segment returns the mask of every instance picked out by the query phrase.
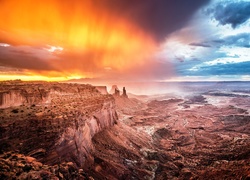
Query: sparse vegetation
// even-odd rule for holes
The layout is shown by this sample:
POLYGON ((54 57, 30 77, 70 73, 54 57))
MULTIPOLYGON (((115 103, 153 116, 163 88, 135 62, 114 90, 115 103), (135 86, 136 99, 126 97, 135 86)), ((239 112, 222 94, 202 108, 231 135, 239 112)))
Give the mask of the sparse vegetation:
POLYGON ((20 111, 18 109, 14 109, 10 112, 14 113, 18 113, 20 111))

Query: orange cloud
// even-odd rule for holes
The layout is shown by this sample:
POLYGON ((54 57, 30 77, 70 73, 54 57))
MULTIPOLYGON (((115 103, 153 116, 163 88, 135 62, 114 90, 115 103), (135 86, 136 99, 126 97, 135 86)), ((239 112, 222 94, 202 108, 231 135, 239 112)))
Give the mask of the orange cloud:
MULTIPOLYGON (((108 69, 124 72, 128 72, 130 68, 144 64, 146 60, 155 50, 156 46, 154 41, 149 34, 144 33, 139 27, 129 22, 121 16, 115 16, 100 5, 96 5, 93 0, 74 0, 70 1, 62 0, 45 0, 41 1, 25 0, 20 1, 12 0, 0 0, 0 40, 13 45, 44 46, 50 45, 63 48, 62 52, 54 55, 55 58, 51 58, 46 62, 60 74, 70 75, 71 74, 82 76, 90 75, 95 76, 103 73, 108 69)), ((34 69, 30 69, 31 73, 39 72, 34 69)))

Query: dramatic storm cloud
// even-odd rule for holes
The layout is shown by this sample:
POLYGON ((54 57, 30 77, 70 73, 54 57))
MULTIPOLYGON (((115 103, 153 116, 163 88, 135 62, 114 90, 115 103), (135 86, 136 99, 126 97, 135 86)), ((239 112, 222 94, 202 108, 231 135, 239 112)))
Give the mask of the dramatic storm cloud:
POLYGON ((162 45, 162 50, 159 54, 160 57, 168 57, 174 65, 177 76, 173 79, 180 80, 250 80, 245 78, 249 76, 249 68, 250 56, 249 52, 250 44, 250 1, 240 0, 231 1, 225 0, 214 0, 195 14, 192 19, 187 25, 171 34, 162 45))
POLYGON ((163 62, 160 58, 156 58, 155 53, 159 51, 159 46, 169 34, 185 26, 199 8, 209 2, 209 0, 193 0, 189 2, 180 0, 172 1, 158 0, 154 1, 148 0, 143 1, 113 0, 74 0, 70 1, 52 0, 47 0, 36 2, 29 0, 18 1, 14 0, 2 0, 0 3, 0 16, 2 17, 0 23, 0 58, 1 74, 8 74, 9 69, 18 69, 24 74, 35 74, 50 77, 52 74, 54 77, 77 78, 107 78, 114 77, 136 79, 142 78, 159 79, 165 79, 173 74, 170 62, 163 62), (3 71, 6 66, 6 72, 3 71))
POLYGON ((200 76, 202 80, 215 78, 233 77, 239 79, 247 76, 247 71, 239 70, 242 65, 247 65, 250 60, 249 55, 250 40, 249 1, 245 0, 194 0, 188 1, 178 0, 174 1, 158 0, 133 0, 74 0, 70 1, 62 0, 47 0, 36 2, 29 0, 18 1, 14 0, 0 0, 0 7, 0 61, 0 79, 11 79, 15 78, 57 80, 64 80, 74 78, 78 78, 126 81, 139 80, 159 81, 166 80, 184 80, 188 78, 195 79, 200 76))
POLYGON ((187 24, 188 21, 196 11, 200 7, 209 2, 209 0, 195 0, 189 1, 177 0, 173 1, 159 0, 151 1, 153 0, 148 0, 138 1, 140 0, 133 1, 129 0, 125 1, 125 0, 121 1, 113 0, 105 0, 101 2, 112 12, 115 12, 117 16, 121 15, 130 21, 131 21, 137 25, 145 31, 152 34, 155 38, 161 41, 170 33, 181 28, 182 27, 187 24))
POLYGON ((224 25, 229 24, 234 28, 246 22, 250 17, 250 2, 244 1, 239 1, 233 2, 231 1, 226 3, 224 2, 220 2, 216 4, 213 8, 209 9, 208 8, 208 13, 212 14, 212 15, 220 24, 224 25))

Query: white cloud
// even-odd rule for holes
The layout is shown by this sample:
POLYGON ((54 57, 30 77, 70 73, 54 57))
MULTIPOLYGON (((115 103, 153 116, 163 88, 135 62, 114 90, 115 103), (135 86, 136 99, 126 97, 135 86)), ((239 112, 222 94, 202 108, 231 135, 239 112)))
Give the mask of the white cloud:
POLYGON ((240 77, 242 78, 240 79, 248 81, 250 80, 250 75, 244 75, 240 77))
POLYGON ((239 47, 235 47, 229 46, 231 47, 224 46, 222 47, 218 50, 218 52, 222 52, 226 54, 226 55, 230 57, 234 57, 236 56, 240 58, 248 58, 250 61, 250 53, 249 48, 239 47))
POLYGON ((187 61, 201 58, 205 55, 208 55, 210 51, 208 47, 196 46, 189 45, 195 41, 195 40, 196 39, 192 38, 192 35, 188 35, 189 33, 192 34, 191 32, 183 31, 179 31, 174 33, 169 37, 166 40, 162 45, 161 49, 163 49, 158 53, 158 57, 165 57, 165 59, 169 60, 174 63, 178 62, 179 61, 187 61), (189 36, 189 38, 186 37, 189 36))
POLYGON ((226 57, 224 58, 220 58, 210 61, 204 63, 204 66, 212 66, 220 64, 233 64, 237 63, 250 61, 250 59, 248 58, 236 58, 230 57, 226 57))
POLYGON ((247 62, 250 61, 250 58, 248 57, 243 56, 241 57, 223 57, 215 59, 210 61, 204 62, 200 64, 196 65, 189 69, 187 70, 192 71, 198 71, 202 68, 206 67, 219 65, 226 64, 235 64, 243 62, 247 62))

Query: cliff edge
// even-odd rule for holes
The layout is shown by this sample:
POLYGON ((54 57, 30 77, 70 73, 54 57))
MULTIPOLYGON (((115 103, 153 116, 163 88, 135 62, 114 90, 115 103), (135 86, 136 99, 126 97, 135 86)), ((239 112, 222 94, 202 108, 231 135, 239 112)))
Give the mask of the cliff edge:
POLYGON ((22 154, 31 156, 44 163, 52 165, 63 162, 73 162, 76 166, 81 167, 85 166, 93 161, 91 157, 91 153, 93 149, 92 141, 92 137, 97 133, 108 127, 113 126, 116 122, 118 118, 115 109, 115 99, 110 95, 103 95, 94 87, 90 85, 76 84, 66 84, 42 82, 23 82, 15 84, 5 82, 1 82, 0 87, 0 154, 10 151, 16 151, 22 154))

